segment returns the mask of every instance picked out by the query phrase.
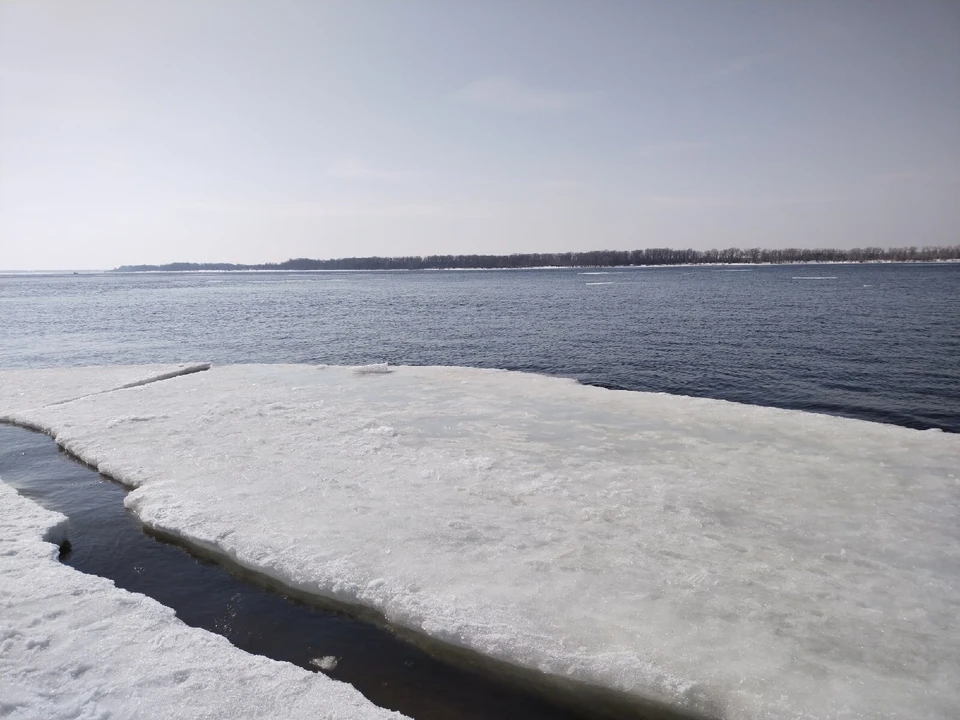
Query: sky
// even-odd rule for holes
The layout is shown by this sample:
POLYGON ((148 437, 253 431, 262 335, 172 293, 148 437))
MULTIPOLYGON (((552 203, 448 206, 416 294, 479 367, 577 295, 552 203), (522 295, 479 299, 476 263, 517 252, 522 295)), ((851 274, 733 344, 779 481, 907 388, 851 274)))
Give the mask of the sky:
POLYGON ((960 0, 692 0, 330 1, 158 0, 0 0, 0 269, 89 269, 171 261, 259 263, 297 257, 558 251, 658 247, 857 247, 960 244, 960 0))

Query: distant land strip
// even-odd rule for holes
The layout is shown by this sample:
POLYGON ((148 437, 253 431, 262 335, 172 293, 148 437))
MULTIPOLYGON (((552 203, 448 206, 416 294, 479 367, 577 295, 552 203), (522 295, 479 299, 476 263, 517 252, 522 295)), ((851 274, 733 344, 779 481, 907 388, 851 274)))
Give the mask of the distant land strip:
POLYGON ((240 271, 263 270, 414 270, 437 269, 499 269, 553 267, 595 267, 721 264, 775 264, 831 262, 928 262, 960 260, 960 245, 890 248, 871 247, 850 249, 740 249, 706 250, 655 248, 628 251, 610 250, 556 253, 522 253, 506 255, 483 255, 471 254, 385 257, 352 257, 326 260, 297 258, 278 263, 250 264, 177 262, 160 265, 126 265, 115 268, 113 272, 240 271))

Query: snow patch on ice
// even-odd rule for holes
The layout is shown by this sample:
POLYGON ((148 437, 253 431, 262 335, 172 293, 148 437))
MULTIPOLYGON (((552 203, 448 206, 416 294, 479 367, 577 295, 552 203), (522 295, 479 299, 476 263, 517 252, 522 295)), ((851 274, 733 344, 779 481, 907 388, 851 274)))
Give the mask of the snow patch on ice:
POLYGON ((355 366, 353 369, 354 374, 362 375, 371 374, 386 374, 392 372, 388 364, 389 363, 375 363, 377 364, 372 364, 360 366, 355 366))
POLYGON ((167 417, 166 415, 153 415, 148 414, 144 415, 134 415, 118 416, 110 419, 107 423, 107 427, 113 427, 119 424, 137 422, 148 422, 163 419, 167 417))
POLYGON ((398 434, 395 428, 388 426, 379 426, 377 427, 373 427, 366 430, 368 434, 384 437, 393 437, 398 434))

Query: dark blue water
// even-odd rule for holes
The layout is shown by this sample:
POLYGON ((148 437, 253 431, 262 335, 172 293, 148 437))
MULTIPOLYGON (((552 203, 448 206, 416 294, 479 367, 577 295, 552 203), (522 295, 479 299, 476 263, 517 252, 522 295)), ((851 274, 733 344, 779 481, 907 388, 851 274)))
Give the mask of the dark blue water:
POLYGON ((163 274, 0 277, 0 368, 206 360, 218 363, 267 362, 436 364, 507 368, 561 375, 608 387, 693 395, 836 414, 908 426, 960 432, 960 265, 905 265, 760 266, 745 270, 712 267, 614 270, 606 274, 582 274, 576 270, 311 274, 163 274))

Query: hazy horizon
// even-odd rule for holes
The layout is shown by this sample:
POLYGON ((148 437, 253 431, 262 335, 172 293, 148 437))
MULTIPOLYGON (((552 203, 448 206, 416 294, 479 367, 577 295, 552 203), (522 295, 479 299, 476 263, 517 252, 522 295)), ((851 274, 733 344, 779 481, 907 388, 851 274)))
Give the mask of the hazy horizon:
POLYGON ((960 2, 867 0, 768 3, 689 0, 611 4, 548 2, 452 4, 437 2, 164 2, 0 0, 0 270, 80 270, 175 262, 267 263, 293 258, 584 251, 601 249, 957 245, 960 236, 960 2))

